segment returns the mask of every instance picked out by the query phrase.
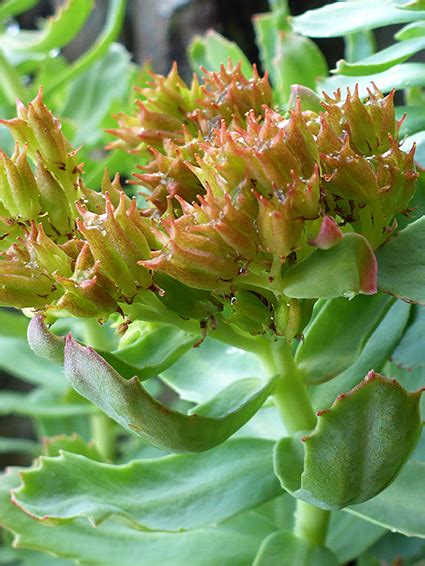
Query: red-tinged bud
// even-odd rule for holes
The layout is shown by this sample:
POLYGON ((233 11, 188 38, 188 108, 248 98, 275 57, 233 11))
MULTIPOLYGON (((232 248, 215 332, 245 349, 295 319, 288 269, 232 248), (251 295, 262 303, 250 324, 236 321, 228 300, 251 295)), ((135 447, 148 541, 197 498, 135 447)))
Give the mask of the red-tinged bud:
POLYGON ((319 116, 320 128, 316 140, 317 146, 320 154, 333 154, 338 152, 341 150, 345 138, 342 136, 337 134, 334 129, 330 124, 328 115, 322 114, 319 116))
POLYGON ((177 220, 170 218, 163 221, 163 227, 167 233, 168 241, 166 245, 161 251, 153 252, 151 260, 139 262, 146 268, 165 273, 188 285, 199 289, 216 290, 228 288, 233 279, 239 274, 240 262, 232 249, 225 245, 223 241, 213 228, 206 230, 201 233, 191 230, 192 225, 185 216, 177 220))
POLYGON ((5 153, 0 151, 0 200, 11 216, 23 221, 27 221, 36 217, 40 210, 38 190, 36 181, 27 160, 27 145, 23 146, 21 151, 18 144, 11 159, 5 153))
POLYGON ((35 222, 32 221, 30 230, 22 241, 28 251, 31 263, 37 265, 48 273, 51 274, 57 273, 63 276, 67 276, 71 275, 72 271, 71 265, 72 261, 70 257, 54 242, 45 234, 43 227, 41 223, 37 226, 35 222))
POLYGON ((326 250, 331 248, 340 242, 343 238, 343 234, 341 230, 338 226, 335 220, 331 217, 325 216, 322 220, 317 236, 313 239, 309 240, 308 244, 316 248, 326 250))
POLYGON ((302 111, 300 99, 298 98, 296 102, 295 108, 291 110, 290 119, 284 129, 285 133, 285 142, 290 151, 297 157, 301 165, 301 173, 306 177, 311 176, 315 167, 319 161, 319 153, 316 142, 310 130, 307 125, 305 118, 302 111))
POLYGON ((55 287, 52 280, 49 276, 38 269, 30 265, 22 265, 19 261, 9 260, 0 261, 0 305, 18 308, 42 308, 52 300, 55 287))

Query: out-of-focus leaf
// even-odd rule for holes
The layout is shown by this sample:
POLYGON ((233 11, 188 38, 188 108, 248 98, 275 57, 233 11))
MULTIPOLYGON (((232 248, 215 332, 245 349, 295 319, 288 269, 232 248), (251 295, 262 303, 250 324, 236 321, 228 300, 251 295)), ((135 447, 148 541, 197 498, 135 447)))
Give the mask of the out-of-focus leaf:
POLYGON ((8 18, 22 13, 26 11, 31 9, 37 2, 37 0, 4 0, 0 7, 0 20, 4 20, 8 18))
POLYGON ((304 339, 300 344, 296 353, 296 362, 308 384, 318 384, 334 378, 356 362, 369 338, 389 310, 393 302, 391 298, 382 294, 371 296, 358 296, 351 300, 339 298, 328 301, 304 332, 304 339))
POLYGON ((218 523, 276 497, 282 491, 273 472, 272 452, 273 442, 259 439, 236 439, 225 443, 213 450, 201 454, 177 455, 149 460, 141 460, 118 466, 100 464, 80 455, 63 452, 56 458, 41 457, 36 468, 22 473, 23 486, 14 491, 14 498, 24 510, 40 520, 55 524, 79 517, 88 518, 93 525, 98 525, 112 515, 122 516, 134 527, 165 531, 191 530, 204 526, 218 523), (110 485, 120 485, 119 490, 110 491, 110 485))
POLYGON ((406 116, 401 126, 400 131, 400 135, 402 138, 407 135, 410 135, 417 132, 425 129, 425 108, 421 106, 397 106, 396 109, 396 117, 399 121, 405 114, 406 116))
POLYGON ((422 426, 419 410, 420 392, 408 393, 396 380, 389 380, 371 371, 359 386, 337 398, 331 408, 320 412, 318 422, 313 432, 300 441, 295 438, 287 437, 280 440, 275 449, 275 469, 283 487, 292 493, 298 498, 326 509, 342 508, 372 498, 390 484, 417 444, 422 426))
POLYGON ((71 42, 85 24, 93 8, 93 0, 66 0, 66 2, 59 7, 55 15, 49 18, 46 22, 43 29, 39 31, 22 31, 16 35, 12 35, 4 34, 0 36, 0 40, 2 47, 13 51, 28 51, 32 53, 37 52, 47 53, 53 49, 61 48, 71 42))
POLYGON ((419 51, 425 49, 425 37, 421 36, 407 40, 394 44, 389 47, 362 60, 351 63, 344 60, 338 61, 335 73, 336 72, 343 75, 355 76, 368 75, 382 72, 392 67, 397 64, 405 61, 419 51))
POLYGON ((39 444, 31 440, 23 438, 12 438, 0 437, 0 454, 5 453, 28 453, 33 455, 37 455, 41 452, 41 448, 39 444))
POLYGON ((348 87, 353 88, 358 84, 360 97, 367 97, 367 89, 370 88, 372 82, 374 82, 382 92, 386 93, 394 89, 404 89, 414 87, 421 87, 425 86, 425 63, 403 63, 381 73, 358 77, 338 76, 331 77, 321 82, 318 90, 323 90, 331 94, 340 87, 342 91, 348 87))
POLYGON ((422 14, 401 10, 392 6, 388 0, 374 0, 374 2, 335 2, 314 10, 307 11, 301 15, 293 18, 294 31, 311 37, 337 37, 363 30, 367 30, 388 25, 412 22, 423 18, 422 14))
POLYGON ((396 480, 379 495, 367 502, 350 507, 347 511, 374 523, 409 536, 425 538, 425 462, 410 461, 405 466, 396 480))
POLYGON ((400 8, 408 10, 421 10, 419 11, 425 10, 425 0, 411 0, 403 4, 399 5, 400 8))
POLYGON ((392 361, 398 365, 412 369, 421 366, 425 366, 425 351, 424 347, 425 339, 425 308, 420 306, 414 306, 412 310, 412 319, 401 340, 391 357, 392 361))
POLYGON ((325 298, 342 297, 353 298, 357 293, 372 294, 376 293, 376 260, 373 252, 367 240, 359 234, 351 233, 344 235, 343 239, 339 244, 328 250, 316 250, 308 257, 292 267, 286 273, 284 279, 284 291, 287 296, 294 298, 325 298))
POLYGON ((331 550, 321 546, 315 545, 305 540, 299 538, 290 532, 279 531, 269 535, 262 543, 252 566, 293 566, 296 564, 298 566, 338 566, 338 560, 331 550))
POLYGON ((410 149, 414 142, 416 144, 415 161, 425 168, 425 131, 423 130, 417 132, 410 136, 405 140, 403 145, 403 149, 410 149))
POLYGON ((222 64, 226 65, 229 58, 235 66, 241 62, 241 69, 244 75, 248 78, 252 76, 252 66, 246 56, 236 43, 232 42, 213 30, 209 30, 204 36, 198 36, 193 39, 188 49, 188 57, 192 67, 195 72, 199 72, 201 65, 210 71, 219 71, 222 64))
POLYGON ((15 392, 9 392, 4 390, 0 392, 0 415, 8 415, 13 413, 33 417, 43 417, 63 419, 67 417, 85 415, 93 413, 95 409, 89 404, 85 403, 70 403, 60 402, 56 399, 43 399, 38 391, 27 394, 15 392))
POLYGON ((425 21, 418 21, 407 25, 398 31, 394 36, 398 41, 402 41, 425 35, 425 21))
POLYGON ((377 251, 377 256, 379 268, 378 273, 378 281, 380 289, 406 301, 425 305, 425 263, 423 259, 423 251, 425 247, 425 215, 398 233, 377 251))
POLYGON ((220 444, 246 423, 259 409, 275 387, 275 379, 266 383, 254 378, 243 380, 237 385, 239 397, 232 395, 234 384, 229 386, 232 391, 221 391, 208 406, 208 411, 202 409, 202 415, 198 414, 186 415, 168 408, 151 396, 142 386, 137 377, 126 381, 98 354, 92 349, 81 346, 68 336, 65 351, 65 376, 76 391, 96 405, 127 430, 140 436, 155 446, 176 452, 203 451, 220 444))
POLYGON ((121 522, 107 521, 94 530, 85 519, 76 520, 54 528, 48 527, 30 517, 10 502, 10 490, 20 486, 19 469, 9 469, 9 472, 0 478, 0 524, 15 535, 15 545, 22 547, 29 547, 58 556, 77 561, 82 566, 133 566, 140 563, 141 557, 146 565, 169 564, 176 566, 186 566, 193 563, 193 556, 202 556, 202 566, 215 566, 219 564, 237 566, 245 566, 252 563, 261 541, 275 529, 265 517, 253 512, 247 512, 214 528, 206 528, 179 533, 144 532, 130 528, 121 522))
POLYGON ((345 38, 345 58, 349 63, 353 63, 370 56, 376 51, 376 43, 373 31, 369 30, 348 34, 345 38))

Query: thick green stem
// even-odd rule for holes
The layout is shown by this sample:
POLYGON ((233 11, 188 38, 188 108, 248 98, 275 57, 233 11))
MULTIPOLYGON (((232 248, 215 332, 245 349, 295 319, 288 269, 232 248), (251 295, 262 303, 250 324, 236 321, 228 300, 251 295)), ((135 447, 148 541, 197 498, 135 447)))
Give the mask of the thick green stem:
MULTIPOLYGON (((271 375, 279 375, 279 379, 274 396, 276 405, 288 434, 311 430, 315 427, 317 419, 309 398, 308 393, 300 372, 294 360, 288 343, 283 339, 272 345, 268 353, 261 357, 271 375)), ((330 516, 329 512, 299 500, 296 507, 294 531, 295 535, 314 544, 325 544, 327 529, 330 516)))
POLYGON ((295 514, 295 519, 294 534, 300 538, 307 540, 313 544, 324 545, 326 541, 327 532, 330 516, 330 512, 326 510, 319 508, 298 499, 295 514))

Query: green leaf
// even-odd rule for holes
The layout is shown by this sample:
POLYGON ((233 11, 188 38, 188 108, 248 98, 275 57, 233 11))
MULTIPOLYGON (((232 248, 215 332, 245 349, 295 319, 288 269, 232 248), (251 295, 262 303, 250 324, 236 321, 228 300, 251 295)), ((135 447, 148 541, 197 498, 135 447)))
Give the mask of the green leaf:
POLYGON ((29 394, 14 392, 3 391, 0 391, 0 415, 5 415, 16 414, 35 417, 62 418, 92 414, 95 410, 90 404, 84 403, 70 403, 62 402, 55 398, 44 399, 41 392, 37 390, 29 394))
POLYGON ((398 41, 402 41, 425 35, 425 21, 418 21, 407 25, 398 31, 394 36, 398 41))
POLYGON ((252 354, 217 341, 207 337, 198 348, 192 348, 183 357, 161 374, 161 379, 177 392, 182 399, 197 403, 204 403, 238 379, 261 375, 263 370, 258 358, 252 354))
POLYGON ((414 536, 425 538, 425 462, 410 461, 405 466, 396 480, 379 495, 367 502, 351 507, 346 510, 364 519, 409 536, 414 536))
POLYGON ((307 11, 301 15, 293 18, 293 27, 295 32, 312 37, 337 37, 363 30, 367 30, 388 25, 412 22, 423 18, 423 14, 417 14, 412 12, 404 11, 390 5, 389 0, 374 0, 374 2, 335 2, 314 10, 307 11))
POLYGON ((188 48, 188 59, 194 71, 198 73, 201 65, 210 71, 219 71, 222 64, 226 65, 229 58, 234 66, 241 62, 241 69, 244 75, 248 78, 252 77, 252 65, 246 56, 236 43, 229 40, 213 30, 209 30, 204 36, 196 36, 191 42, 188 48))
POLYGON ((315 410, 322 410, 330 406, 338 395, 342 392, 346 392, 358 384, 361 379, 359 376, 364 376, 372 367, 381 372, 381 370, 400 340, 408 322, 411 308, 410 305, 401 301, 396 301, 374 332, 368 341, 358 359, 355 363, 341 374, 329 382, 323 384, 319 387, 314 387, 310 388, 310 397, 315 410))
POLYGON ((244 393, 237 399, 230 397, 224 389, 209 406, 211 416, 194 414, 186 415, 168 408, 151 396, 142 386, 136 377, 126 381, 99 355, 92 349, 81 346, 68 336, 65 351, 65 376, 78 393, 92 402, 127 430, 140 436, 155 446, 176 452, 197 451, 206 450, 220 444, 246 423, 258 410, 274 389, 275 379, 265 383, 257 379, 254 393, 252 379, 245 380, 244 393))
POLYGON ((318 87, 318 90, 332 93, 339 88, 343 91, 347 87, 351 89, 358 85, 360 98, 367 96, 367 90, 373 81, 384 94, 394 89, 404 89, 414 87, 421 87, 425 86, 425 63, 404 63, 397 65, 386 71, 370 75, 357 77, 340 76, 340 75, 328 78, 321 82, 318 87))
POLYGON ((304 332, 304 339, 300 344, 297 350, 295 360, 303 375, 305 381, 309 384, 319 384, 334 378, 356 362, 369 338, 389 310, 393 302, 389 297, 382 294, 371 296, 358 296, 350 301, 343 298, 338 298, 330 300, 326 303, 304 332))
POLYGON ((403 145, 403 149, 411 148, 414 142, 416 144, 415 161, 424 168, 425 166, 425 131, 420 131, 410 136, 405 140, 403 145))
POLYGON ((259 50, 260 59, 263 70, 268 72, 273 85, 277 84, 278 71, 275 65, 275 59, 277 52, 277 45, 279 36, 279 32, 288 27, 284 11, 279 10, 268 13, 254 15, 253 22, 256 38, 256 43, 259 50))
POLYGON ((412 313, 411 322, 408 327, 401 340, 391 357, 392 361, 398 365, 412 369, 421 366, 425 366, 425 352, 423 346, 425 339, 425 308, 417 306, 413 306, 412 313))
POLYGON ((34 520, 10 502, 10 490, 21 485, 17 469, 9 469, 8 473, 2 476, 0 482, 0 524, 15 535, 15 545, 32 548, 76 561, 83 566, 133 566, 140 563, 141 556, 145 565, 168 564, 175 566, 186 566, 193 563, 193 557, 202 556, 202 566, 215 566, 219 564, 237 566, 245 566, 252 563, 260 543, 274 529, 269 521, 260 515, 252 512, 245 513, 214 528, 207 528, 186 532, 174 533, 143 532, 130 528, 121 522, 107 521, 94 530, 85 519, 76 520, 54 528, 48 527, 34 520))
POLYGON ((85 457, 90 459, 90 461, 102 462, 103 459, 98 450, 92 442, 87 443, 78 435, 74 433, 70 436, 63 435, 59 435, 52 437, 43 439, 43 455, 50 457, 58 457, 62 451, 68 453, 77 454, 80 456, 85 457))
POLYGON ((330 298, 344 296, 352 299, 357 293, 372 294, 376 293, 376 260, 373 252, 367 240, 359 234, 350 233, 344 235, 343 239, 339 244, 328 250, 317 250, 305 259, 298 263, 287 271, 284 278, 284 293, 290 298, 330 298))
POLYGON ((28 453, 34 455, 39 455, 41 448, 39 444, 33 441, 22 438, 10 438, 0 437, 0 454, 17 453, 28 453))
POLYGON ((409 10, 425 10, 425 0, 411 0, 406 3, 401 5, 400 8, 401 8, 409 10))
POLYGON ((350 34, 345 37, 345 58, 349 63, 353 63, 370 56, 376 51, 376 42, 374 34, 372 30, 367 30, 350 34))
POLYGON ((4 548, 0 546, 0 564, 10 566, 72 566, 76 563, 70 561, 57 558, 32 550, 17 548, 4 548))
POLYGON ((295 566, 330 566, 338 566, 338 560, 331 550, 321 546, 315 545, 305 540, 299 538, 290 532, 279 531, 269 535, 262 543, 252 566, 295 566))
POLYGON ((289 100, 291 92, 291 85, 298 84, 314 89, 318 81, 328 76, 328 68, 324 55, 313 41, 300 35, 285 31, 279 31, 276 41, 276 53, 272 63, 273 67, 274 85, 278 100, 281 104, 286 105, 289 100))
POLYGON ((399 121, 405 114, 406 116, 401 126, 400 131, 400 135, 402 138, 425 129, 425 108, 421 106, 397 106, 396 109, 396 117, 399 121))
POLYGON ((349 63, 345 60, 341 60, 337 62, 336 72, 345 75, 354 76, 365 75, 382 72, 392 67, 397 64, 405 61, 419 51, 425 49, 425 37, 421 36, 394 44, 387 48, 362 60, 353 63, 349 63))
POLYGON ((37 0, 4 0, 0 7, 0 20, 4 20, 11 17, 22 13, 29 10, 36 4, 37 4, 37 0))
POLYGON ((423 257, 423 251, 425 247, 425 215, 399 232, 377 251, 378 267, 378 280, 379 288, 385 292, 407 301, 420 304, 425 304, 425 263, 423 257))
POLYGON ((14 498, 20 507, 37 519, 54 524, 79 517, 86 517, 95 527, 112 515, 123 517, 135 528, 166 531, 189 530, 221 522, 242 512, 276 497, 282 490, 273 472, 272 452, 273 442, 259 439, 235 439, 205 453, 168 456, 151 460, 141 460, 118 466, 98 463, 79 455, 63 452, 56 458, 40 457, 38 466, 21 474, 23 485, 14 492, 14 498), (110 490, 112 485, 120 485, 119 490, 110 490))
POLYGON ((43 29, 40 31, 22 31, 15 36, 4 34, 0 36, 0 40, 4 48, 14 51, 27 51, 31 53, 39 52, 46 53, 54 49, 60 48, 70 43, 85 24, 93 8, 94 0, 68 0, 59 7, 55 15, 47 19, 43 29))
POLYGON ((320 411, 316 429, 301 441, 288 437, 280 440, 275 449, 275 470, 284 488, 298 498, 326 509, 337 509, 372 498, 390 484, 418 442, 422 426, 419 411, 420 391, 410 394, 395 380, 389 380, 371 371, 361 384, 346 394, 340 395, 329 410, 320 411))

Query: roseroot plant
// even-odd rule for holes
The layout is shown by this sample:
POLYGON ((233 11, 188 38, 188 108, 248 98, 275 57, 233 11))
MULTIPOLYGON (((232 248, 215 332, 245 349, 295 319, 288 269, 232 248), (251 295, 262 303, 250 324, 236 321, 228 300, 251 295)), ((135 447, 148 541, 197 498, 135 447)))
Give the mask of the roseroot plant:
MULTIPOLYGON (((267 76, 241 62, 226 61, 215 71, 205 69, 189 83, 182 80, 175 65, 167 76, 152 74, 150 84, 137 90, 135 112, 118 114, 110 149, 127 151, 141 164, 132 181, 142 189, 137 198, 128 197, 118 177, 105 172, 100 193, 85 181, 84 166, 43 99, 41 90, 29 104, 18 102, 16 118, 2 121, 17 141, 13 155, 1 154, 0 181, 1 223, 0 304, 23 310, 30 319, 27 342, 45 366, 34 365, 33 381, 50 385, 24 401, 17 396, 0 399, 0 410, 33 415, 45 440, 43 454, 27 469, 10 468, 0 479, 0 523, 19 546, 55 555, 54 564, 173 564, 337 565, 359 558, 359 564, 375 563, 365 552, 391 531, 412 537, 411 561, 421 553, 420 539, 425 537, 423 447, 420 443, 424 359, 421 341, 425 295, 423 253, 424 216, 411 220, 418 175, 414 146, 404 152, 392 92, 385 96, 373 83, 364 98, 356 87, 317 95, 308 85, 294 86, 289 96, 271 87, 267 76), (80 436, 57 436, 53 419, 58 418, 80 436)), ((10 330, 9 353, 18 344, 24 359, 31 355, 21 339, 26 327, 22 317, 1 313, 10 330)), ((34 563, 39 557, 29 550, 10 558, 34 563)), ((317 48, 301 37, 301 43, 318 61, 317 48)), ((208 54, 208 44, 199 41, 192 54, 208 54)), ((271 17, 282 21, 280 7, 271 17)))

